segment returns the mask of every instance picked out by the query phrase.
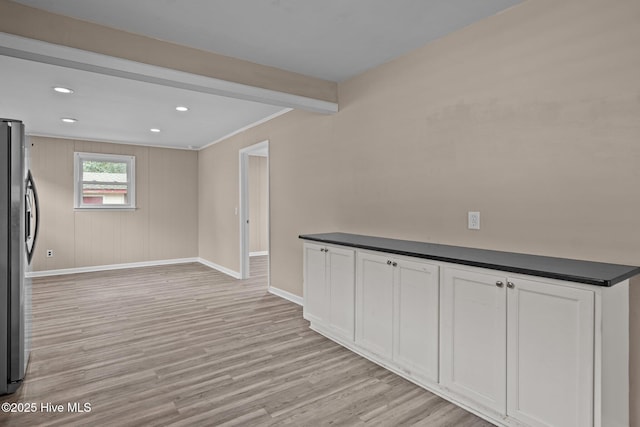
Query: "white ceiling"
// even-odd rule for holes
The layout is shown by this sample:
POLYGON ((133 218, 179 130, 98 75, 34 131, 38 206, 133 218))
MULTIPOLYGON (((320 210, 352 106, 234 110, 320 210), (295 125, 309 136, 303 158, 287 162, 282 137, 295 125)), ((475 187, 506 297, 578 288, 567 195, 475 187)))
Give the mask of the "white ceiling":
POLYGON ((225 97, 52 65, 4 56, 0 56, 0 94, 0 117, 19 119, 23 121, 29 134, 78 139, 86 139, 168 147, 199 148, 235 131, 281 111, 281 107, 225 97), (70 95, 60 94, 51 89, 56 86, 73 87, 74 93, 70 95), (71 124, 61 122, 62 117, 76 118, 79 122, 71 124), (189 112, 179 112, 174 109, 179 105, 189 106, 189 112), (149 128, 159 128, 161 133, 151 133, 149 128))
MULTIPOLYGON (((522 1, 516 0, 195 0, 17 0, 23 4, 143 35, 333 81, 342 81, 522 1)), ((162 146, 199 148, 245 127, 286 110, 279 106, 219 96, 195 90, 182 89, 0 55, 0 116, 24 120, 28 133, 65 137, 162 146), (74 95, 64 96, 51 91, 54 85, 67 85, 75 90, 74 95), (64 116, 76 117, 79 122, 68 126, 59 121, 64 116), (174 107, 182 103, 192 108, 186 113, 177 113, 174 107), (161 134, 150 134, 150 126, 162 129, 161 134)))

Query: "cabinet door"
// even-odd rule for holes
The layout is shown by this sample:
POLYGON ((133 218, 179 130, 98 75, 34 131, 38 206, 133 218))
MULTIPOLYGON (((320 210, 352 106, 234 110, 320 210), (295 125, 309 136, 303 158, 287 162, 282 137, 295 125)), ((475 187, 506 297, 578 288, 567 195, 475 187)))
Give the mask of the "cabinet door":
POLYGON ((364 348, 379 356, 390 360, 392 356, 393 308, 393 267, 387 262, 391 259, 386 256, 362 252, 358 252, 357 257, 356 302, 356 342, 364 348))
POLYGON ((426 263, 403 260, 393 260, 398 262, 394 270, 395 277, 394 284, 394 329, 393 358, 396 363, 413 377, 434 382, 438 382, 438 350, 439 328, 439 270, 438 266, 426 263))
POLYGON ((441 325, 441 384, 457 394, 492 409, 502 416, 506 413, 506 290, 504 277, 468 270, 445 268, 442 286, 441 325), (497 282, 503 286, 498 288, 497 282))
POLYGON ((303 310, 304 318, 312 322, 322 322, 326 320, 328 316, 328 309, 329 303, 326 282, 326 264, 325 247, 320 245, 304 243, 304 303, 303 310))
POLYGON ((333 332, 341 337, 350 341, 354 341, 355 299, 355 257, 354 250, 333 247, 329 247, 326 253, 328 265, 327 272, 327 284, 329 292, 329 304, 328 323, 333 332))
POLYGON ((592 291, 514 278, 507 291, 508 299, 508 372, 508 415, 532 426, 546 426, 587 427, 593 425, 593 395, 594 295, 592 291))

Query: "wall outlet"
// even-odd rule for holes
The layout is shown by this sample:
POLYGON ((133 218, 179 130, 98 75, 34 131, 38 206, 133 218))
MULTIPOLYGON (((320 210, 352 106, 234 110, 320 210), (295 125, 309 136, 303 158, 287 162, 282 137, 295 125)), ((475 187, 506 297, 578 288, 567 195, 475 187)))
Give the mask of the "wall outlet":
POLYGON ((53 257, 54 255, 53 251, 52 249, 48 249, 47 251, 46 249, 46 257, 53 257))
POLYGON ((468 212, 468 229, 480 230, 480 212, 468 212))

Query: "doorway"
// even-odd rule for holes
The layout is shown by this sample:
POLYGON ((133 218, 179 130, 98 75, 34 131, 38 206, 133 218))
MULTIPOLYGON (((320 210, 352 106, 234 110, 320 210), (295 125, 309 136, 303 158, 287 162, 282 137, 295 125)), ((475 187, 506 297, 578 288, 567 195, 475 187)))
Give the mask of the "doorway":
MULTIPOLYGON (((270 263, 268 259, 270 246, 269 197, 269 141, 264 141, 239 150, 240 166, 240 263, 241 280, 251 277, 251 259, 255 259, 257 263, 264 263, 265 257, 268 270, 270 263)), ((270 275, 267 270, 267 276, 270 281, 270 275)))

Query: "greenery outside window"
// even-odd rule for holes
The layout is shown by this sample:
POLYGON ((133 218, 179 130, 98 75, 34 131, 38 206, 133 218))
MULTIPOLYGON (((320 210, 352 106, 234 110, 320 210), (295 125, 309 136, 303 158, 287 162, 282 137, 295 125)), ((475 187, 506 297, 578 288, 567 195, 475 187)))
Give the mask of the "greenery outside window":
POLYGON ((75 152, 74 157, 74 208, 79 209, 135 209, 135 156, 130 156, 75 152))

